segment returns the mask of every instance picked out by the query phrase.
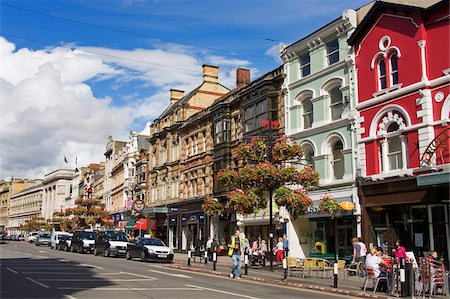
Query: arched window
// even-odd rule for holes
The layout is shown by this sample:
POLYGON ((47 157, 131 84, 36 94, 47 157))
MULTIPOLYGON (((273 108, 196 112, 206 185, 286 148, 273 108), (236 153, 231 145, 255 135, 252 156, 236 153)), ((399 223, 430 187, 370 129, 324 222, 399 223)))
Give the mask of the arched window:
POLYGON ((384 59, 380 59, 378 64, 379 80, 379 90, 385 89, 387 87, 386 72, 386 67, 384 59))
POLYGON ((302 101, 303 111, 303 121, 304 129, 310 128, 312 126, 313 120, 313 106, 311 101, 311 97, 307 97, 302 101))
POLYGON ((342 141, 338 140, 340 141, 335 142, 332 148, 332 157, 333 161, 332 162, 334 179, 339 180, 337 179, 342 179, 344 175, 344 157, 342 153, 343 147, 342 141))
POLYGON ((302 145, 304 153, 303 156, 303 163, 308 166, 313 168, 315 167, 313 158, 315 155, 313 147, 309 144, 302 145))
POLYGON ((340 86, 335 86, 329 91, 330 99, 331 105, 330 103, 331 108, 331 112, 332 120, 336 120, 340 119, 343 111, 343 108, 342 93, 340 89, 340 86))
POLYGON ((391 86, 394 85, 395 85, 399 83, 398 68, 398 63, 397 58, 398 60, 397 53, 396 55, 395 53, 391 55, 390 60, 390 68, 391 86))
MULTIPOLYGON (((403 168, 402 157, 402 143, 399 135, 398 135, 390 137, 387 141, 388 145, 388 152, 389 170, 394 170, 401 169, 403 168)), ((396 123, 391 123, 388 128, 387 130, 387 134, 395 132, 399 130, 399 125, 396 123)))

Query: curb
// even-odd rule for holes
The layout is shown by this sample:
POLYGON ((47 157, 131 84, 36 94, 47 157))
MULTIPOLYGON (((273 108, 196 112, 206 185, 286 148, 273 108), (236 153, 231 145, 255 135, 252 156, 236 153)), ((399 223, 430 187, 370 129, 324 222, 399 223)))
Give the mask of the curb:
MULTIPOLYGON (((329 287, 317 286, 301 283, 292 282, 280 280, 261 278, 254 277, 250 276, 241 276, 242 281, 248 280, 249 281, 261 282, 276 285, 280 285, 284 286, 310 290, 336 294, 342 295, 351 296, 362 298, 387 299, 392 297, 385 296, 381 295, 375 295, 363 292, 349 291, 341 289, 337 289, 329 287)), ((226 273, 218 271, 214 271, 192 267, 185 266, 178 264, 172 264, 163 266, 166 267, 175 269, 214 275, 228 278, 229 274, 230 273, 226 273)))

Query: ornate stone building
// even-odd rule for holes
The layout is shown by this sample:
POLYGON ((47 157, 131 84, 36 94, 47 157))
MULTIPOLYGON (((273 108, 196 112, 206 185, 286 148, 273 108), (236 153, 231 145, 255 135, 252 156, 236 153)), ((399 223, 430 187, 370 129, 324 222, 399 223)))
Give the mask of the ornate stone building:
POLYGON ((127 143, 123 141, 113 140, 111 135, 109 136, 106 147, 105 156, 105 167, 104 188, 104 192, 103 199, 105 206, 105 210, 111 211, 112 205, 112 193, 111 195, 113 185, 112 178, 112 172, 113 168, 117 165, 116 157, 126 144, 127 143))
POLYGON ((24 224, 26 220, 36 216, 41 216, 42 203, 43 191, 43 180, 34 180, 28 182, 28 187, 12 195, 11 196, 9 206, 9 216, 7 229, 11 235, 17 235, 24 232, 20 232, 20 225, 24 224))
MULTIPOLYGON (((148 195, 145 212, 148 218, 152 219, 150 229, 152 233, 168 241, 168 222, 175 218, 166 218, 169 204, 171 211, 182 211, 177 205, 196 192, 202 183, 202 176, 205 180, 206 185, 208 172, 201 174, 197 181, 192 177, 193 171, 185 174, 189 181, 186 185, 180 169, 181 154, 192 156, 203 155, 207 148, 205 144, 208 133, 202 129, 195 132, 188 127, 184 130, 189 136, 182 136, 179 128, 192 116, 208 107, 218 98, 229 92, 228 88, 218 82, 218 67, 203 64, 203 82, 186 96, 183 91, 171 89, 170 94, 170 103, 166 110, 154 121, 150 128, 150 139, 148 170, 149 176, 147 181, 148 195), (157 212, 164 212, 159 217, 157 212), (183 180, 183 190, 180 184, 183 180)), ((184 242, 180 249, 186 248, 188 242, 184 242)), ((177 217, 177 223, 172 225, 180 225, 177 217)), ((183 156, 184 161, 189 156, 183 156)), ((172 245, 178 247, 178 243, 172 245)))
POLYGON ((52 218, 55 211, 64 211, 65 209, 74 205, 71 195, 72 189, 72 181, 76 170, 64 169, 58 169, 44 176, 43 185, 43 189, 42 216, 46 218, 52 218))
POLYGON ((11 196, 27 187, 28 181, 29 180, 15 179, 14 178, 10 181, 1 181, 0 184, 0 234, 3 234, 7 230, 9 210, 9 204, 11 196))

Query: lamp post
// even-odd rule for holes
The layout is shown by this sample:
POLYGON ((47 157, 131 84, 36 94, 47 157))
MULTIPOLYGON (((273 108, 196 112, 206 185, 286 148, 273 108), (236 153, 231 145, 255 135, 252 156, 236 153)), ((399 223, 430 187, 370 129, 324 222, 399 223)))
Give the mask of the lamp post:
MULTIPOLYGON (((272 250, 273 244, 272 246, 273 232, 273 191, 271 187, 268 191, 269 191, 269 237, 268 242, 270 262, 270 271, 273 271, 273 257, 272 250)), ((273 164, 272 147, 273 147, 272 138, 273 138, 272 131, 273 128, 277 128, 279 126, 279 122, 276 120, 265 119, 260 122, 264 128, 268 128, 268 144, 269 142, 268 150, 268 161, 273 164)))

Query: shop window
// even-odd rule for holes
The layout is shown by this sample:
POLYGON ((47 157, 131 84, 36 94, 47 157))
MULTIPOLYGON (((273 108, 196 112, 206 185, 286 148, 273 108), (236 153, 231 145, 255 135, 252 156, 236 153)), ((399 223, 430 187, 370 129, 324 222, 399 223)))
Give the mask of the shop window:
POLYGON ((333 175, 335 180, 338 180, 343 178, 344 174, 344 158, 342 153, 343 147, 343 145, 341 141, 337 141, 333 146, 332 151, 332 155, 333 163, 332 161, 333 169, 333 175))
POLYGON ((309 52, 300 56, 300 69, 301 77, 304 77, 310 74, 310 56, 309 52))
POLYGON ((330 99, 331 112, 332 120, 336 120, 341 119, 342 111, 343 113, 343 108, 342 93, 340 89, 340 86, 335 86, 329 91, 330 99))
POLYGON ((311 97, 307 97, 302 101, 303 111, 303 127, 304 129, 311 128, 313 121, 313 106, 311 101, 311 97))
POLYGON ((327 55, 328 61, 328 65, 331 65, 339 61, 339 44, 337 39, 334 39, 326 44, 327 55))

